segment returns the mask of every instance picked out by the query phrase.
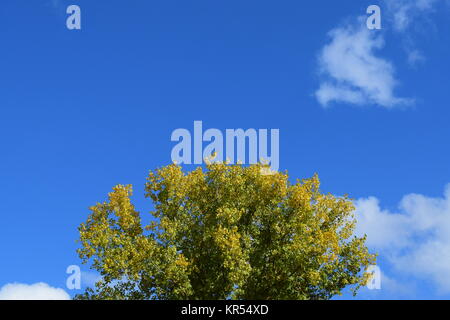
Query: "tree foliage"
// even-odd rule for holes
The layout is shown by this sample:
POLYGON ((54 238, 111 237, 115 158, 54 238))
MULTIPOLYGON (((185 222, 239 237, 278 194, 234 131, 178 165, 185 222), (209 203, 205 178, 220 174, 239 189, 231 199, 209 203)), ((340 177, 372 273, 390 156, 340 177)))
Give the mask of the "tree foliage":
POLYGON ((147 218, 149 223, 145 225, 140 214, 131 203, 132 187, 120 185, 113 188, 108 201, 93 206, 86 222, 79 227, 81 248, 77 251, 84 262, 89 262, 103 276, 94 289, 89 289, 78 299, 328 299, 350 286, 356 290, 368 280, 363 270, 375 261, 375 256, 369 253, 364 240, 353 235, 355 224, 353 203, 347 198, 320 193, 318 176, 293 183, 289 181, 287 173, 264 174, 267 167, 261 164, 248 166, 211 163, 204 170, 200 167, 186 174, 180 166, 174 164, 150 172, 145 187, 147 197, 153 200, 154 209, 147 218))

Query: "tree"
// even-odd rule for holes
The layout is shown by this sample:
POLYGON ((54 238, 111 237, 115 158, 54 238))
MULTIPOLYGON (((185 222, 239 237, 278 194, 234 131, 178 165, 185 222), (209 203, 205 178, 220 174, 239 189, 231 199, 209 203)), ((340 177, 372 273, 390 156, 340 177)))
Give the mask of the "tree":
POLYGON ((88 220, 79 227, 81 248, 77 251, 85 264, 89 260, 102 277, 94 289, 89 289, 77 299, 329 299, 350 285, 355 291, 368 280, 363 270, 375 261, 375 256, 369 253, 365 245, 365 237, 359 238, 353 235, 355 224, 353 204, 347 196, 341 197, 320 193, 318 176, 293 183, 289 182, 287 173, 266 174, 267 166, 260 164, 247 166, 212 163, 205 170, 200 167, 186 174, 180 166, 173 164, 150 172, 145 186, 146 194, 154 203, 153 217, 145 227, 140 214, 131 203, 132 186, 117 185, 109 195, 109 201, 92 206, 88 220))

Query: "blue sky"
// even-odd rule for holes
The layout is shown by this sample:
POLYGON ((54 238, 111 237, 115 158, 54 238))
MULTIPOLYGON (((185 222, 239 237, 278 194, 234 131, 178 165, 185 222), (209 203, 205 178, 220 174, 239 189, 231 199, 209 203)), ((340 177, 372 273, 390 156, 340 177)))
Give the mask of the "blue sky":
POLYGON ((0 287, 12 283, 31 284, 41 282, 76 293, 65 288, 67 266, 80 263, 76 253, 77 226, 87 218, 89 206, 103 200, 115 184, 134 184, 135 203, 142 212, 148 211, 151 205, 143 199, 143 188, 148 170, 171 163, 171 132, 178 128, 193 129, 193 120, 201 120, 205 128, 276 128, 280 130, 280 170, 288 170, 292 178, 304 178, 319 173, 323 191, 350 195, 356 202, 361 221, 358 231, 369 235, 368 245, 380 254, 379 264, 383 273, 382 290, 362 290, 359 299, 429 298, 450 299, 450 216, 450 191, 445 191, 450 179, 448 76, 450 72, 450 6, 443 0, 316 1, 274 0, 220 1, 66 0, 3 0, 0 5, 0 178, 0 209, 2 230, 0 234, 0 287), (382 9, 382 30, 368 30, 365 25, 366 8, 374 3, 382 9), (82 30, 66 29, 66 9, 69 4, 78 4, 82 11, 82 30))

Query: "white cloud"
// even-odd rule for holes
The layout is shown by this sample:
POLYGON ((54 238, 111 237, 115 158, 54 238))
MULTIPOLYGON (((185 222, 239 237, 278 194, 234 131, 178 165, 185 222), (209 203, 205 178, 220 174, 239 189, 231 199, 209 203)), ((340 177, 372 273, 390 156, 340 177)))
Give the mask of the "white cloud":
POLYGON ((0 290, 0 300, 69 300, 70 298, 68 293, 62 289, 58 288, 54 288, 45 283, 38 283, 30 285, 17 283, 11 283, 3 286, 0 290))
POLYGON ((425 37, 429 37, 430 33, 435 31, 434 24, 430 18, 431 14, 436 12, 439 4, 450 4, 449 0, 444 1, 440 0, 384 0, 386 11, 387 22, 389 20, 388 29, 391 29, 401 35, 401 43, 403 44, 407 57, 407 61, 411 67, 416 67, 418 63, 423 63, 427 58, 416 47, 415 35, 418 33, 425 37))
MULTIPOLYGON (((336 28, 329 33, 330 41, 322 50, 319 57, 319 67, 323 79, 315 95, 319 103, 323 106, 327 106, 333 102, 342 102, 356 105, 373 104, 388 108, 413 104, 413 99, 397 97, 394 92, 399 83, 396 78, 393 64, 385 58, 380 57, 378 52, 384 47, 383 32, 366 29, 366 23, 367 16, 361 16, 356 24, 336 28)), ((401 36, 401 42, 407 55, 406 60, 409 65, 413 67, 426 60, 425 56, 416 48, 413 33, 408 32, 413 23, 421 26, 414 29, 426 32, 422 22, 427 21, 430 13, 434 12, 442 0, 384 0, 385 5, 382 12, 383 29, 397 31, 401 36)))
POLYGON ((379 32, 368 30, 362 18, 360 18, 357 25, 348 25, 334 29, 329 33, 330 41, 322 50, 319 56, 319 67, 323 80, 315 95, 321 105, 326 106, 332 102, 344 102, 358 105, 369 104, 374 104, 389 108, 396 106, 410 104, 411 100, 394 96, 394 90, 398 83, 394 75, 394 67, 389 61, 376 55, 376 51, 382 49, 384 45, 384 38, 379 32))
POLYGON ((408 230, 410 229, 406 225, 410 222, 407 216, 399 214, 395 214, 385 210, 381 210, 379 204, 379 200, 373 197, 365 199, 356 200, 358 227, 358 234, 368 234, 367 245, 371 248, 378 250, 382 250, 396 247, 396 248, 405 246, 409 241, 408 239, 409 235, 408 230))
POLYGON ((395 30, 401 32, 405 31, 418 16, 431 12, 432 12, 434 7, 441 0, 385 0, 386 6, 393 20, 395 30))
POLYGON ((423 62, 426 60, 422 53, 419 50, 415 49, 408 49, 406 50, 408 62, 411 66, 415 66, 419 63, 423 62))
POLYGON ((381 209, 379 202, 375 197, 355 201, 358 221, 357 234, 367 234, 367 245, 389 261, 396 270, 402 274, 409 274, 432 281, 441 292, 450 292, 450 185, 449 183, 442 198, 433 198, 417 194, 406 195, 401 201, 396 212, 381 209))

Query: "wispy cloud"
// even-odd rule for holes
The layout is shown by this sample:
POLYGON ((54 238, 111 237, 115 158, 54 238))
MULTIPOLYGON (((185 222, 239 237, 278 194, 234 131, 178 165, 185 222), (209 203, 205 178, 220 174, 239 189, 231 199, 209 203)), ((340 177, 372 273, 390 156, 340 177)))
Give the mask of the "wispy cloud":
POLYGON ((62 1, 60 0, 49 0, 49 4, 54 8, 61 8, 62 6, 62 1))
POLYGON ((426 58, 424 52, 418 49, 417 38, 420 35, 429 37, 430 32, 435 32, 434 24, 430 18, 433 13, 437 12, 437 8, 442 4, 445 5, 445 3, 450 4, 450 1, 434 0, 384 0, 386 11, 387 21, 389 21, 390 25, 389 29, 400 35, 402 44, 406 53, 407 62, 411 67, 415 67, 419 64, 425 62, 426 58))
POLYGON ((102 280, 102 276, 99 274, 95 272, 90 272, 92 271, 84 272, 84 270, 81 274, 81 280, 83 285, 87 287, 95 287, 95 284, 98 282, 102 280))
POLYGON ((419 63, 423 63, 426 59, 424 55, 418 49, 412 48, 414 49, 406 49, 407 57, 408 62, 410 66, 414 67, 418 65, 419 63))
POLYGON ((378 51, 384 47, 384 40, 382 34, 373 30, 368 30, 364 21, 361 17, 357 23, 344 25, 329 32, 329 41, 320 52, 319 59, 319 69, 322 79, 319 89, 314 93, 321 106, 326 106, 333 102, 344 102, 358 105, 369 104, 375 104, 383 107, 390 108, 397 106, 410 104, 412 100, 398 97, 393 93, 399 82, 395 79, 395 71, 391 62, 377 55, 378 51))
POLYGON ((384 0, 387 8, 388 12, 393 19, 394 27, 396 31, 400 31, 402 32, 408 29, 412 23, 418 16, 422 16, 429 13, 433 11, 436 4, 442 1, 440 0, 384 0))

